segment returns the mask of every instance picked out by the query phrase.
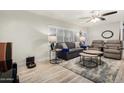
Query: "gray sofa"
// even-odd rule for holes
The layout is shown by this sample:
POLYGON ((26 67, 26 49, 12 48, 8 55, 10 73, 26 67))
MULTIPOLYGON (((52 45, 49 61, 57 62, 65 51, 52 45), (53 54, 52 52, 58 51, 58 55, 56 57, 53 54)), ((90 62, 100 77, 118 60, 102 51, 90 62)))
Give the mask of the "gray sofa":
POLYGON ((122 48, 121 50, 122 46, 122 42, 118 40, 109 40, 105 43, 104 48, 104 57, 116 59, 120 60, 122 57, 122 48))
POLYGON ((83 48, 79 48, 81 47, 77 48, 75 47, 75 43, 73 42, 60 42, 62 43, 58 43, 56 44, 56 48, 62 49, 62 51, 57 52, 57 57, 63 59, 63 60, 67 60, 72 59, 79 56, 79 53, 83 51, 83 48), (68 49, 67 51, 64 51, 63 45, 61 44, 65 43, 68 49))

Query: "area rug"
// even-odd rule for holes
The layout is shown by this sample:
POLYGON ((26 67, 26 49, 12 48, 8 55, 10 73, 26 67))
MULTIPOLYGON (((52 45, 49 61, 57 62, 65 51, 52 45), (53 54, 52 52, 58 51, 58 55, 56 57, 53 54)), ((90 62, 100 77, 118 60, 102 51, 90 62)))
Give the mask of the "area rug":
POLYGON ((84 66, 82 66, 79 62, 79 58, 77 58, 67 61, 62 62, 60 65, 67 69, 68 69, 77 74, 81 75, 81 76, 86 78, 94 82, 99 83, 112 83, 114 82, 120 67, 122 61, 118 60, 105 59, 104 57, 102 60, 102 65, 98 65, 98 67, 92 68, 88 68, 84 66))

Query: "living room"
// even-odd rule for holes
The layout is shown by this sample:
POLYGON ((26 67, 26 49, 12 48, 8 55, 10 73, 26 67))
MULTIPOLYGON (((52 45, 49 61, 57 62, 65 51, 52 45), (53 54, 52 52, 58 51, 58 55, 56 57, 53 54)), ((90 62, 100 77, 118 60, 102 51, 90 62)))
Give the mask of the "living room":
MULTIPOLYGON (((121 54, 123 50, 123 29, 124 11, 104 10, 99 11, 89 10, 31 10, 27 10, 23 11, 15 10, 16 11, 8 10, 1 10, 0 13, 0 43, 4 44, 11 43, 11 47, 12 47, 10 55, 11 55, 11 61, 12 63, 16 62, 17 65, 16 70, 17 72, 15 77, 18 76, 18 80, 13 82, 28 83, 48 83, 46 82, 53 83, 55 82, 60 83, 100 83, 107 83, 124 82, 123 73, 123 55, 121 54), (101 40, 104 44, 101 45, 102 49, 95 51, 101 53, 100 56, 95 54, 93 55, 89 54, 82 52, 85 51, 90 50, 92 44, 94 40, 101 40), (104 51, 107 44, 111 44, 113 39, 113 43, 114 51, 115 49, 115 45, 119 46, 119 53, 116 53, 113 57, 113 52, 109 54, 104 51), (59 52, 63 51, 63 53, 71 51, 72 50, 68 48, 71 44, 75 47, 80 45, 81 49, 77 52, 72 52, 76 54, 74 54, 67 56, 56 54, 59 52), (93 57, 93 64, 91 65, 91 59, 89 64, 87 61, 85 65, 81 62, 81 64, 78 63, 84 59, 81 58, 86 56, 90 57, 85 59, 88 60, 93 57), (57 48, 61 50, 55 50, 56 45, 62 42, 72 42, 74 43, 68 43, 68 45, 62 44, 63 49, 57 48), (27 60, 32 61, 33 59, 33 67, 28 67, 27 60), (94 56, 96 61, 97 58, 99 61, 94 62, 94 56), (101 58, 101 65, 98 63, 101 58), (94 67, 87 67, 87 65, 90 65, 94 67), (52 50, 51 48, 52 45, 52 50)), ((6 70, 0 75, 4 77, 4 73, 8 72, 7 68, 6 70)), ((7 62, 2 59, 3 55, 1 57, 1 62, 7 62)), ((2 77, 1 82, 5 82, 2 77)), ((4 69, 5 65, 1 64, 4 69)), ((11 80, 6 82, 12 82, 11 80)), ((7 51, 6 55, 9 54, 7 51)), ((98 46, 94 48, 99 48, 98 46)), ((3 51, 2 49, 1 47, 1 51, 3 51)), ((1 53, 1 55, 3 54, 5 53, 1 53)), ((100 43, 96 44, 97 45, 100 43)))

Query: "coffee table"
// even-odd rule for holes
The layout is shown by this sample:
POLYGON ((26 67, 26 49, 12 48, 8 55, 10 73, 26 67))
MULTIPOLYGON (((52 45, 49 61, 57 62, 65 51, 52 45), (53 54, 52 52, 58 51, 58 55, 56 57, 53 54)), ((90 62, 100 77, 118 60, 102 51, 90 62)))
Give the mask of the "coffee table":
POLYGON ((103 54, 103 52, 96 50, 86 50, 82 52, 84 53, 94 55, 98 55, 99 59, 99 63, 101 66, 101 57, 103 54))
POLYGON ((81 53, 79 54, 80 56, 80 64, 88 68, 93 68, 98 66, 98 55, 87 54, 85 53, 81 53), (82 63, 84 64, 81 64, 82 63))

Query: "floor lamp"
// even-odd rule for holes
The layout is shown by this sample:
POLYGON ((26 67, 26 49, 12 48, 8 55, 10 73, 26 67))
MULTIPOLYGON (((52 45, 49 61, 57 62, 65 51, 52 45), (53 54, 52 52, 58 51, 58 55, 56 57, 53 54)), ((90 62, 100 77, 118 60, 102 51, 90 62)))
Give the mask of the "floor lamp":
POLYGON ((84 45, 85 43, 86 38, 83 36, 80 37, 80 41, 82 44, 82 41, 84 45))
POLYGON ((50 55, 49 53, 50 59, 50 63, 54 64, 58 64, 58 63, 62 61, 58 59, 60 58, 58 58, 56 53, 59 51, 61 51, 61 49, 57 49, 55 48, 55 44, 57 41, 57 37, 55 36, 48 36, 48 40, 50 44, 50 55), (55 58, 53 59, 51 59, 51 52, 54 52, 55 54, 55 58))
POLYGON ((86 49, 85 43, 86 39, 84 36, 81 36, 80 39, 80 46, 85 49, 86 49))
POLYGON ((55 44, 57 40, 56 36, 48 36, 48 40, 50 44, 50 49, 53 50, 55 49, 55 44))

